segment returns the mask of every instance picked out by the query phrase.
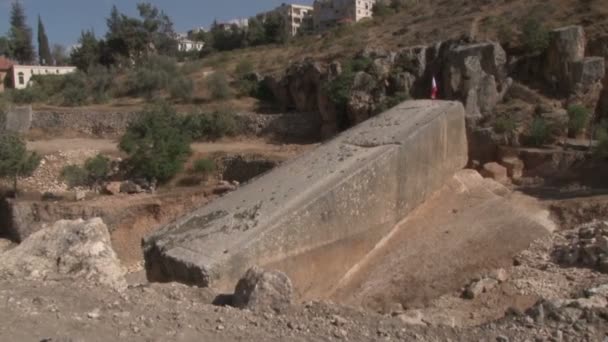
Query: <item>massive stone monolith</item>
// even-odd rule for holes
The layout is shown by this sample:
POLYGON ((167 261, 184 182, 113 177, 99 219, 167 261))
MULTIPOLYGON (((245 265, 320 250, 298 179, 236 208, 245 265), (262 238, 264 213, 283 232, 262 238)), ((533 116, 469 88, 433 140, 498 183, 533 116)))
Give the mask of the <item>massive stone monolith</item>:
POLYGON ((252 181, 239 189, 185 216, 144 239, 143 244, 148 278, 152 281, 177 281, 200 286, 211 286, 221 290, 231 290, 241 275, 253 265, 285 272, 292 280, 299 296, 322 296, 362 257, 399 222, 437 190, 458 170, 464 167, 468 160, 464 108, 459 102, 429 101, 408 101, 341 134, 332 140, 252 181))

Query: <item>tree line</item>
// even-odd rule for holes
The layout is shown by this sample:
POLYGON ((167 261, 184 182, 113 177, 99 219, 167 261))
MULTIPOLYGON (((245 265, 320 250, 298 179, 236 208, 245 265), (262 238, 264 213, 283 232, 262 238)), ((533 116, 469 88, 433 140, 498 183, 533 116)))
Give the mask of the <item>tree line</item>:
POLYGON ((38 27, 37 36, 38 50, 35 49, 32 41, 33 37, 32 29, 27 24, 27 19, 23 5, 18 0, 12 3, 10 15, 10 26, 9 31, 6 36, 0 36, 0 54, 17 61, 22 64, 26 64, 37 63, 43 65, 64 65, 67 61, 65 48, 59 44, 50 45, 46 30, 41 17, 38 15, 38 27))

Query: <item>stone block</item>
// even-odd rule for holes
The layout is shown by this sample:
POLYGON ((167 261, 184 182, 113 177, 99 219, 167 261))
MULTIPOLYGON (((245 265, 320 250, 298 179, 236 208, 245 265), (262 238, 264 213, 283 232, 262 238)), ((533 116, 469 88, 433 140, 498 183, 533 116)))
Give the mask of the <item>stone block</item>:
POLYGON ((501 160, 500 164, 506 168, 507 169, 507 173, 510 178, 515 179, 521 178, 523 175, 524 167, 524 163, 519 158, 513 157, 506 157, 501 160))
POLYGON ((431 101, 406 101, 392 109, 368 120, 294 160, 287 162, 223 197, 178 219, 145 238, 143 243, 147 276, 150 281, 176 281, 199 286, 210 286, 222 291, 230 291, 246 270, 255 265, 284 272, 292 280, 298 295, 312 297, 326 293, 399 222, 442 186, 457 171, 465 166, 468 160, 466 130, 463 105, 457 102, 431 101))
POLYGON ((507 168, 495 162, 486 163, 480 171, 480 174, 485 178, 489 178, 493 179, 498 182, 503 183, 508 182, 508 177, 507 168))

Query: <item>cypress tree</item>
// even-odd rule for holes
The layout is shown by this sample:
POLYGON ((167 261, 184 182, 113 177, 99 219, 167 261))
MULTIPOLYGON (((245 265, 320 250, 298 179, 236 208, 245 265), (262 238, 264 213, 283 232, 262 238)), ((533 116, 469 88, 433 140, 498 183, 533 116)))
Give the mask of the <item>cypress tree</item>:
POLYGON ((9 33, 9 37, 12 49, 12 57, 21 63, 31 63, 34 59, 34 48, 32 44, 32 30, 27 26, 25 12, 23 7, 19 1, 12 2, 11 17, 10 21, 11 27, 9 33))
POLYGON ((41 65, 53 65, 53 58, 50 49, 48 38, 46 34, 45 29, 40 16, 38 16, 38 47, 39 61, 41 65))

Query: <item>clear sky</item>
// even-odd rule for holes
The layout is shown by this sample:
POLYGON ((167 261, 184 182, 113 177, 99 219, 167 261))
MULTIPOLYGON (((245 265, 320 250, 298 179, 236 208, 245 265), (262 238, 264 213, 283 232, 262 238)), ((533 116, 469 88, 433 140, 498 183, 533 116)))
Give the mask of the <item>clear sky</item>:
MULTIPOLYGON (((93 28, 98 37, 105 33, 105 18, 109 15, 112 5, 116 4, 121 12, 136 16, 136 4, 141 0, 20 0, 25 7, 29 23, 33 30, 35 43, 37 16, 41 15, 51 44, 57 43, 69 46, 76 43, 81 31, 85 29, 93 28)), ((215 19, 222 20, 251 16, 259 12, 274 8, 287 0, 148 0, 153 4, 168 13, 174 23, 176 31, 181 32, 196 27, 203 26, 207 28, 215 19)), ((14 0, 0 0, 0 35, 5 35, 9 28, 10 5, 14 0)), ((300 0, 296 3, 311 4, 314 0, 300 0)))

